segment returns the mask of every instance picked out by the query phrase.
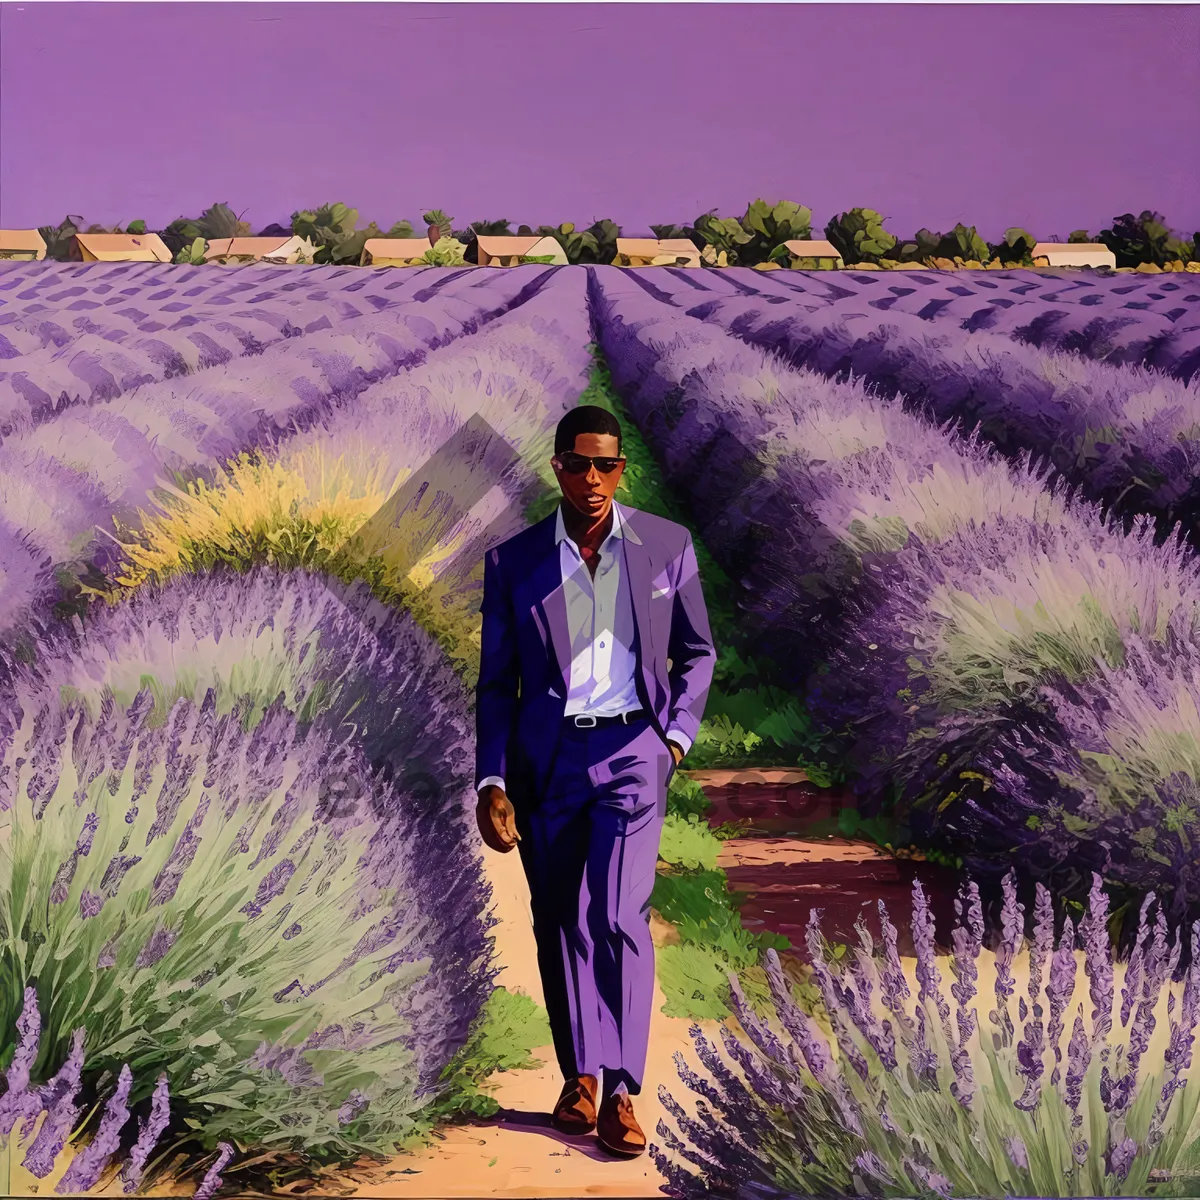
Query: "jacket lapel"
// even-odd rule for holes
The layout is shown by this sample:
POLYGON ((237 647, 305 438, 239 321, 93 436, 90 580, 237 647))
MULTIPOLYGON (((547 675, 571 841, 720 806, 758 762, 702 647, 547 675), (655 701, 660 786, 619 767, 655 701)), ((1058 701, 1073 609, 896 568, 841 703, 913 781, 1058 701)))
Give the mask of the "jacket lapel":
MULTIPOLYGON (((649 556, 649 550, 634 528, 630 517, 636 510, 621 507, 624 535, 622 539, 623 566, 631 598, 635 630, 639 646, 643 651, 650 644, 651 634, 649 614, 649 584, 653 571, 649 556)), ((649 656, 643 653, 640 657, 643 662, 649 661, 649 656)))
POLYGON ((563 680, 564 696, 569 685, 571 651, 565 595, 562 584, 560 547, 555 539, 556 512, 542 522, 542 534, 537 541, 537 558, 522 590, 530 606, 549 657, 563 680))

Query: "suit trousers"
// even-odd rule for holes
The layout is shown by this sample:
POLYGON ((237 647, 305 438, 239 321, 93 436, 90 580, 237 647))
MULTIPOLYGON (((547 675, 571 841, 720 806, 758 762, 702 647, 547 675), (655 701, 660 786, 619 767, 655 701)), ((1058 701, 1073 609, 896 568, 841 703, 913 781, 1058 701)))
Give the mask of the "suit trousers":
POLYGON ((565 721, 545 787, 536 795, 513 797, 521 858, 528 882, 539 967, 556 1054, 564 1077, 603 1074, 606 1093, 622 1081, 631 1095, 640 1092, 646 1059, 654 984, 654 951, 649 929, 650 900, 666 808, 667 787, 675 768, 672 752, 647 716, 628 723, 582 728, 565 721))

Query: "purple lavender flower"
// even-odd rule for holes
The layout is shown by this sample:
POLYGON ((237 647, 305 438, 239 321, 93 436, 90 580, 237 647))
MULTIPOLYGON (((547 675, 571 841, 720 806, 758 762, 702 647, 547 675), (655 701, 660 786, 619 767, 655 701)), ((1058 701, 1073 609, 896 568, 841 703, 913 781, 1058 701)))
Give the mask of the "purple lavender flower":
POLYGON ((194 1194, 193 1200, 210 1200, 221 1184, 221 1174, 232 1157, 234 1148, 226 1142, 220 1142, 217 1147, 218 1151, 217 1157, 194 1194))
POLYGON ((1023 1095, 1014 1101, 1015 1106, 1023 1111, 1030 1112, 1036 1108, 1040 1100, 1040 1082, 1044 1069, 1044 1054, 1045 1048, 1041 1018, 1034 1018, 1025 1026, 1024 1035, 1017 1045, 1017 1071, 1026 1081, 1023 1095))
POLYGON ((878 900, 877 905, 881 923, 884 954, 880 968, 881 999, 885 1007, 895 1017, 902 1041, 907 1044, 912 1038, 912 1020, 908 1014, 905 1002, 910 992, 898 953, 897 930, 890 921, 883 900, 878 900))
POLYGON ((1005 1139, 1005 1150, 1009 1159, 1018 1169, 1027 1171, 1029 1167, 1028 1153, 1024 1141, 1019 1137, 1014 1135, 1005 1139))
POLYGON ((105 904, 104 896, 84 888, 81 893, 80 900, 80 913, 81 919, 85 920, 98 916, 105 904))
MULTIPOLYGON (((853 1020, 854 1014, 853 1009, 857 1007, 852 990, 843 988, 834 978, 824 959, 824 947, 819 925, 821 909, 811 909, 806 929, 806 945, 809 952, 810 963, 841 1053, 865 1081, 869 1075, 868 1064, 847 1030, 842 1014, 844 1010, 849 1010, 853 1020)), ((870 1029, 870 1022, 863 1020, 864 1024, 870 1029)))
POLYGON ((1034 936, 1030 947, 1029 962, 1029 1003, 1036 1018, 1042 1014, 1040 1002, 1043 968, 1053 948, 1054 928, 1053 910, 1050 893, 1040 882, 1036 886, 1034 936))
POLYGON ((1060 1044, 1065 1027, 1064 1014, 1074 992, 1077 966, 1074 950, 1074 928, 1069 918, 1065 923, 1061 941, 1053 956, 1047 988, 1047 997, 1049 1005, 1049 1023, 1047 1033, 1048 1044, 1053 1048, 1055 1064, 1051 1077, 1051 1086, 1057 1086, 1061 1076, 1062 1048, 1060 1044))
POLYGON ((169 1123, 170 1113, 168 1082, 166 1074, 161 1074, 158 1079, 152 1097, 150 1113, 146 1119, 139 1121, 139 1131, 137 1140, 123 1169, 124 1191, 130 1193, 136 1191, 141 1182, 145 1167, 150 1155, 169 1123))
POLYGON ((1147 919, 1149 910, 1156 898, 1153 892, 1146 894, 1139 915, 1137 935, 1124 978, 1120 1019, 1123 1027, 1127 1027, 1134 1006, 1141 981, 1141 974, 1148 931, 1147 919))
POLYGON ((356 1088, 352 1090, 338 1112, 338 1119, 339 1125, 346 1125, 359 1117, 369 1106, 369 1098, 356 1088))
POLYGON ((127 1103, 132 1084, 132 1074, 126 1064, 120 1073, 116 1090, 107 1103, 97 1133, 87 1147, 75 1156, 56 1189, 59 1194, 89 1191, 99 1180, 112 1156, 119 1147, 121 1130, 129 1116, 127 1103))
POLYGON ((1106 1163, 1107 1173, 1122 1181, 1127 1175, 1138 1152, 1138 1144, 1132 1137, 1126 1137, 1119 1143, 1110 1147, 1106 1155, 1106 1163))
POLYGON ((1078 1013, 1075 1019, 1072 1035, 1068 1047, 1068 1067, 1066 1077, 1065 1101, 1073 1113, 1073 1124, 1078 1124, 1081 1119, 1081 1115, 1078 1110, 1081 1101, 1083 1084, 1092 1057, 1092 1044, 1087 1035, 1082 1013, 1078 1013))
POLYGON ((1094 872, 1088 910, 1080 924, 1085 946, 1085 970, 1089 978, 1092 1004, 1092 1040, 1094 1048, 1103 1043, 1112 1025, 1112 1007, 1114 999, 1114 986, 1111 942, 1107 926, 1109 903, 1099 875, 1094 872))
POLYGON ((1200 921, 1193 923, 1191 934, 1191 961, 1185 980, 1183 994, 1178 1016, 1172 1020, 1169 1043, 1164 1053, 1165 1077, 1151 1121, 1147 1140, 1151 1146, 1157 1145, 1160 1140, 1174 1095, 1186 1085, 1185 1075, 1191 1065, 1196 1026, 1200 1016, 1200 921))
POLYGON ((135 964, 135 969, 143 969, 157 964, 168 952, 178 936, 178 932, 161 926, 151 936, 139 952, 135 964))
POLYGON ((923 1165, 912 1158, 906 1156, 903 1161, 904 1166, 910 1177, 924 1188, 948 1200, 952 1193, 952 1186, 949 1180, 943 1175, 923 1165))
POLYGON ((36 989, 28 985, 24 990, 23 1008, 17 1023, 19 1040, 11 1063, 6 1073, 7 1090, 0 1098, 0 1135, 8 1135, 18 1121, 38 1108, 37 1092, 29 1090, 30 1073, 37 1058, 40 1043, 41 1021, 36 989))
POLYGON ((76 1101, 79 1093, 84 1056, 85 1031, 82 1027, 74 1030, 69 1057, 43 1090, 40 1103, 46 1110, 46 1116, 23 1160, 23 1166, 39 1179, 44 1179, 52 1172, 58 1156, 75 1126, 80 1110, 76 1101))
POLYGON ((786 985, 777 952, 770 948, 765 955, 764 967, 779 1009, 781 1021, 803 1056, 804 1062, 818 1083, 831 1087, 833 1080, 833 1061, 817 1027, 808 1015, 788 999, 791 990, 786 985), (779 1004, 781 998, 785 998, 785 1003, 779 1004))
POLYGON ((1017 900, 1014 874, 1010 872, 1002 882, 1003 904, 1001 916, 1002 936, 995 958, 996 968, 995 992, 996 996, 996 1008, 990 1015, 991 1022, 998 1027, 998 1046, 1005 1047, 1010 1045, 1015 1030, 1008 1012, 1008 1001, 1016 988, 1011 966, 1023 938, 1024 924, 1024 908, 1017 900))
POLYGON ((869 1176, 885 1185, 893 1185, 894 1181, 887 1169, 874 1153, 868 1150, 858 1155, 855 1160, 855 1166, 861 1174, 869 1176))

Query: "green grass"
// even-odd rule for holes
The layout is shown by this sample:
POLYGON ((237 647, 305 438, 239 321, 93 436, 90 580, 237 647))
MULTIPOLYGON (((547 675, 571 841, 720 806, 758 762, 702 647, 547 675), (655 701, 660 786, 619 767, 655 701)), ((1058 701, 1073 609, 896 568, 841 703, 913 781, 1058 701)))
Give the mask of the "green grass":
POLYGON ((543 1064, 531 1052, 551 1043, 551 1032, 546 1011, 529 997, 498 986, 492 993, 467 1043, 442 1073, 448 1087, 427 1112, 430 1119, 441 1122, 492 1116, 500 1107, 485 1085, 494 1072, 536 1068, 543 1064))

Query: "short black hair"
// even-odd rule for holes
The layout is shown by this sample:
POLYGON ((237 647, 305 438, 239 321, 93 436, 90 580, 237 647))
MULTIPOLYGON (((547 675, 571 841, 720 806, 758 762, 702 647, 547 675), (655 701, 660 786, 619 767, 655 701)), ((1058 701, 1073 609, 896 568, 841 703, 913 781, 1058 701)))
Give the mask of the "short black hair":
POLYGON ((603 434, 617 437, 619 456, 621 452, 622 437, 620 424, 616 417, 608 410, 596 405, 584 404, 569 410, 559 422, 556 429, 554 447, 555 455, 574 450, 576 437, 581 434, 603 434))

